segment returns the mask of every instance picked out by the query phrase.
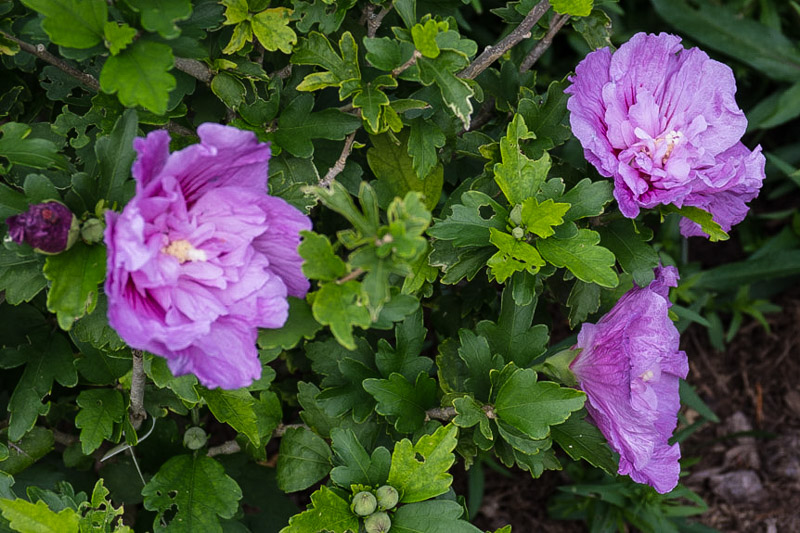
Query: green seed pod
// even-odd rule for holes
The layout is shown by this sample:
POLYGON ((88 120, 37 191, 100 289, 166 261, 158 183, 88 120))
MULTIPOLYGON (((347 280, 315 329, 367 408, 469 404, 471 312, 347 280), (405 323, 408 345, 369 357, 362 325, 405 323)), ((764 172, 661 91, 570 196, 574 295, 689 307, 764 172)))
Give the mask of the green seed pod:
POLYGON ((391 520, 388 514, 384 512, 377 512, 366 518, 364 524, 366 533, 387 533, 391 527, 391 520))
POLYGON ((524 237, 525 233, 525 232, 522 227, 514 227, 512 230, 512 234, 515 239, 520 240, 524 237))
POLYGON ((351 509, 356 515, 365 516, 372 514, 376 509, 377 505, 377 501, 374 495, 370 492, 366 491, 362 491, 353 496, 351 505, 351 509))
POLYGON ((380 510, 389 510, 394 508, 397 504, 399 499, 399 495, 396 489, 389 485, 383 485, 376 492, 377 500, 380 510))
POLYGON ((201 427, 190 427, 184 434, 183 442, 186 447, 191 450, 196 450, 202 448, 207 443, 207 434, 201 427))

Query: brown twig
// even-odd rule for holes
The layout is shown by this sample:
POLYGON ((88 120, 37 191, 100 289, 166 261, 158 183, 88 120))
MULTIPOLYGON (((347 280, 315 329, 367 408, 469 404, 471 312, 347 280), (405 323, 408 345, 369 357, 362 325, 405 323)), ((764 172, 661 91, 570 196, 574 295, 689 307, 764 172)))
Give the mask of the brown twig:
POLYGON ((416 63, 418 58, 422 57, 422 55, 419 51, 415 49, 410 59, 403 64, 396 68, 392 70, 391 75, 394 77, 396 77, 416 63))
POLYGON ((208 448, 207 454, 210 458, 218 455, 229 455, 237 453, 241 451, 241 447, 236 440, 229 440, 217 446, 213 446, 208 448))
POLYGON ((203 62, 194 59, 175 57, 174 62, 175 68, 201 81, 206 84, 209 84, 213 78, 213 73, 203 62))
POLYGON ((556 14, 552 18, 550 22, 548 31, 544 37, 540 40, 523 61, 520 67, 520 74, 529 70, 551 45, 555 35, 569 19, 569 15, 556 14))
POLYGON ((336 280, 336 284, 343 284, 347 282, 355 279, 365 272, 361 267, 355 269, 346 275, 341 278, 336 280))
POLYGON ((344 146, 340 155, 336 162, 328 171, 324 177, 319 183, 319 186, 328 188, 333 181, 344 169, 348 158, 352 150, 356 132, 353 132, 346 138, 344 146))
POLYGON ((376 14, 374 12, 375 6, 371 4, 368 4, 364 11, 363 18, 367 26, 367 37, 374 38, 381 24, 383 19, 392 9, 393 5, 390 3, 389 5, 385 6, 376 14))
POLYGON ((425 413, 425 420, 428 421, 433 419, 445 421, 449 421, 453 419, 457 414, 454 407, 440 407, 428 409, 425 413))
POLYGON ((188 128, 185 127, 172 121, 167 124, 167 130, 171 133, 177 134, 183 136, 196 136, 196 133, 188 128))
POLYGON ((281 424, 273 431, 273 437, 281 437, 285 434, 288 429, 292 429, 303 428, 310 429, 307 425, 303 424, 281 424))
POLYGON ((132 353, 133 364, 130 395, 130 409, 129 416, 131 424, 137 431, 147 416, 143 406, 144 398, 144 389, 146 382, 146 378, 143 367, 143 351, 134 349, 132 353))
POLYGON ((100 92, 100 85, 96 78, 89 74, 81 71, 72 66, 65 61, 48 52, 44 44, 35 45, 25 42, 10 34, 0 31, 0 35, 14 42, 23 50, 52 65, 78 80, 84 85, 95 92, 100 92))
POLYGON ((267 75, 271 79, 277 77, 283 79, 288 78, 291 74, 293 65, 290 63, 283 67, 267 75))
POLYGON ((538 21, 547 11, 550 7, 549 0, 541 0, 537 5, 533 7, 516 29, 494 46, 488 46, 471 64, 458 74, 459 78, 473 79, 514 46, 526 38, 530 37, 531 30, 538 21))

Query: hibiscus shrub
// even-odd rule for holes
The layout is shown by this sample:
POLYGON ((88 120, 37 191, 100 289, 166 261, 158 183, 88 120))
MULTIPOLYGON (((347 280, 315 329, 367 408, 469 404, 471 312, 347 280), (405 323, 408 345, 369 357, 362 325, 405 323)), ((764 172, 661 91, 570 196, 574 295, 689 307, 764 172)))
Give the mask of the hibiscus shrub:
MULTIPOLYGON (((644 531, 674 531, 705 508, 701 499, 680 484, 680 441, 714 415, 685 381, 692 355, 680 349, 680 334, 692 321, 706 327, 716 347, 733 337, 744 313, 758 317, 775 308, 766 300, 800 272, 798 224, 765 231, 745 217, 764 180, 767 151, 775 168, 774 199, 795 191, 799 156, 764 133, 800 114, 794 85, 787 89, 760 78, 797 82, 798 52, 780 32, 778 10, 756 22, 724 7, 652 0, 659 19, 609 1, 563 0, 498 3, 410 0, 220 0, 25 0, 0 2, 0 233, 0 360, 7 413, 0 432, 0 529, 16 531, 239 531, 297 533, 480 532, 470 521, 480 505, 484 464, 535 477, 564 468, 575 485, 549 502, 553 517, 590 520, 597 531, 631 524, 644 531), (704 271, 688 254, 687 238, 713 246, 737 233, 750 258, 704 271), (692 425, 679 417, 681 400, 701 415, 692 425), (470 479, 467 495, 454 491, 454 472, 470 479), (681 33, 716 54, 714 58, 665 30, 681 33), (737 102, 736 77, 748 84, 746 103, 737 102)), ((768 218, 788 220, 796 211, 783 209, 768 218)))

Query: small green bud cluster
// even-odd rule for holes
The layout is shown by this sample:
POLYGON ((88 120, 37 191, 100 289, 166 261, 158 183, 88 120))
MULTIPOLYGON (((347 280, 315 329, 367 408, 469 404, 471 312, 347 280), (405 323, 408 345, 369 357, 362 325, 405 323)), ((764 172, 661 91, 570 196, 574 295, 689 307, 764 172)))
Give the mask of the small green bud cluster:
POLYGON ((367 533, 385 533, 389 532, 392 524, 390 516, 387 512, 395 508, 399 501, 399 493, 393 486, 385 485, 378 488, 374 494, 369 491, 360 491, 353 496, 351 504, 351 510, 357 515, 364 518, 364 528, 367 533))
POLYGON ((361 491, 353 496, 351 504, 351 509, 357 516, 367 516, 372 514, 377 509, 377 501, 375 496, 371 492, 365 491, 361 491))
POLYGON ((366 518, 364 524, 366 533, 386 533, 390 531, 391 525, 391 520, 389 516, 386 512, 376 512, 366 518))

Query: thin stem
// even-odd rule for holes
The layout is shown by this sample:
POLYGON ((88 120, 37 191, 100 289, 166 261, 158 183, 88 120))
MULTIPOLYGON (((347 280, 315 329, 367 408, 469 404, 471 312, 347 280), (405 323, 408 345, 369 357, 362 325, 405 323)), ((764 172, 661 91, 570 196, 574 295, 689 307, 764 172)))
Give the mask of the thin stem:
POLYGON ((436 420, 448 421, 454 418, 457 414, 454 407, 439 407, 428 409, 425 413, 425 420, 438 419, 436 420))
POLYGON ((530 37, 531 30, 538 21, 547 11, 550 7, 549 0, 541 0, 537 5, 533 7, 516 29, 494 46, 487 46, 485 50, 466 68, 457 75, 461 78, 473 79, 509 50, 524 39, 530 37))
POLYGON ((237 453, 241 451, 241 447, 236 440, 229 440, 217 446, 213 446, 209 448, 207 454, 209 457, 213 457, 217 455, 229 455, 237 453))
POLYGON ((394 77, 396 77, 416 63, 418 58, 422 57, 422 55, 419 51, 415 49, 410 59, 403 64, 396 68, 392 70, 391 75, 394 77))
POLYGON ((213 77, 212 71, 201 61, 187 58, 175 57, 174 62, 175 68, 209 85, 213 77))
POLYGON ((319 186, 324 187, 329 187, 333 181, 344 169, 348 158, 352 150, 356 132, 353 132, 346 138, 344 146, 340 155, 336 162, 329 170, 324 177, 319 183, 319 186))
POLYGON ((31 54, 44 61, 56 67, 79 81, 88 88, 96 92, 100 91, 100 85, 96 78, 89 74, 81 71, 47 51, 45 45, 41 44, 35 45, 25 42, 10 34, 0 31, 0 35, 16 43, 24 51, 31 54))
POLYGON ((336 284, 342 284, 355 279, 365 272, 361 267, 355 269, 346 275, 336 281, 336 284))
POLYGON ((281 437, 285 434, 288 429, 292 429, 303 428, 309 429, 307 425, 303 424, 279 424, 279 426, 275 429, 273 433, 273 437, 281 437))
POLYGON ((367 26, 367 37, 374 38, 381 24, 384 17, 391 11, 393 4, 389 4, 388 6, 384 6, 376 15, 374 12, 375 7, 370 3, 365 10, 364 14, 367 26))
POLYGON ((129 415, 131 424, 137 431, 147 416, 143 407, 144 397, 144 389, 146 382, 146 377, 143 367, 143 352, 140 350, 132 350, 133 358, 133 364, 130 395, 130 410, 129 415))
POLYGON ((523 61, 520 67, 520 74, 529 70, 551 45, 555 35, 569 19, 569 15, 557 14, 551 18, 548 31, 544 37, 540 40, 523 61))

